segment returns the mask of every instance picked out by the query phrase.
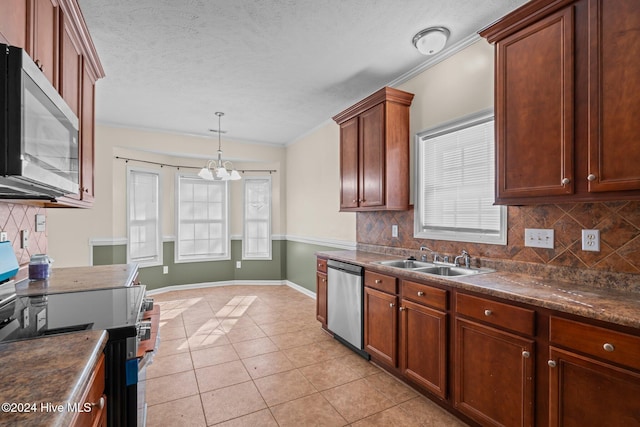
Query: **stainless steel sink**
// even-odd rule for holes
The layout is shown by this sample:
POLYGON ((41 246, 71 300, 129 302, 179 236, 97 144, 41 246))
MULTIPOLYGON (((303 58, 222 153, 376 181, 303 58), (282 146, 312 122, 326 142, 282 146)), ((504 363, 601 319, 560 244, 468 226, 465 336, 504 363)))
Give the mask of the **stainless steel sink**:
POLYGON ((451 265, 439 265, 427 262, 404 259, 399 260, 376 261, 377 264, 402 269, 409 270, 413 272, 441 276, 463 276, 495 272, 494 271, 496 270, 458 267, 451 265))
POLYGON ((404 269, 413 269, 429 267, 434 267, 434 264, 426 262, 419 261, 413 260, 404 259, 400 260, 377 261, 376 263, 382 265, 387 266, 404 269))
POLYGON ((435 266, 431 267, 420 268, 412 271, 419 272, 423 273, 436 275, 441 276, 463 276, 479 274, 492 272, 495 270, 483 269, 478 269, 446 266, 435 266))

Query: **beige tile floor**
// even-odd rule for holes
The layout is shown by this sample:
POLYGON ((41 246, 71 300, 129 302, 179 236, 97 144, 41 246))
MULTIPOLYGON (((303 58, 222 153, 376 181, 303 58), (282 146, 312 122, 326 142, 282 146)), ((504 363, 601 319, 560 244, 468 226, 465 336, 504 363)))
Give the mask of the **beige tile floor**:
POLYGON ((161 306, 161 345, 142 385, 146 388, 148 407, 147 426, 345 426, 465 426, 461 422, 396 379, 352 352, 323 332, 315 317, 315 300, 287 286, 225 286, 200 289, 176 291, 155 295, 155 302, 161 306))

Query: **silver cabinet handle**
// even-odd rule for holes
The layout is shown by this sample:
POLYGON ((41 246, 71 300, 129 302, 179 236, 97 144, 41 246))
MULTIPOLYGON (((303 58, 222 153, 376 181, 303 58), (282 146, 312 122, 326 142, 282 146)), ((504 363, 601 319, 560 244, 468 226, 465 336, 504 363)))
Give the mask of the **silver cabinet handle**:
POLYGON ((603 346, 604 350, 608 352, 613 352, 615 349, 614 345, 609 343, 605 343, 603 346))
POLYGON ((561 182, 563 184, 561 185, 566 185, 570 183, 571 181, 570 179, 565 177, 566 178, 563 178, 561 182))
POLYGON ((399 311, 403 311, 406 309, 404 307, 400 306, 399 309, 399 311))
POLYGON ((522 353, 522 357, 526 359, 530 358, 531 355, 529 351, 523 351, 522 353))
POLYGON ((352 202, 355 203, 358 201, 355 199, 354 198, 352 202))
POLYGON ((418 290, 417 295, 421 297, 425 295, 423 291, 419 291, 418 290))
POLYGON ((549 367, 554 368, 556 367, 556 362, 553 360, 548 360, 548 362, 547 362, 549 367))
POLYGON ((374 283, 375 282, 377 284, 383 283, 382 282, 382 280, 380 279, 375 279, 374 283))
POLYGON ((596 176, 594 174, 590 174, 587 176, 587 180, 591 182, 596 180, 596 176))
POLYGON ((390 303, 389 305, 392 309, 395 305, 394 303, 390 303))
POLYGON ((492 315, 492 311, 488 309, 484 310, 484 315, 486 316, 490 316, 492 315))
POLYGON ((97 403, 91 403, 92 408, 93 407, 97 407, 99 409, 103 409, 105 405, 105 400, 104 396, 101 396, 97 403))

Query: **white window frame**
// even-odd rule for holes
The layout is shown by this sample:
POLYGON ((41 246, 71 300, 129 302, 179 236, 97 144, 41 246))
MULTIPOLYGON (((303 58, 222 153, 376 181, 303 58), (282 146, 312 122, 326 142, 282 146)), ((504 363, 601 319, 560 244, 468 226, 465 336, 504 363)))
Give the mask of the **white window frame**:
MULTIPOLYGON (((415 138, 416 191, 414 217, 414 237, 428 239, 502 245, 507 245, 507 211, 506 206, 495 206, 499 216, 499 230, 466 230, 445 227, 439 228, 423 229, 424 217, 425 192, 423 186, 425 175, 425 167, 421 164, 424 153, 425 145, 428 140, 461 131, 471 127, 494 121, 494 115, 493 110, 484 110, 418 133, 415 138)), ((488 165, 494 172, 495 166, 495 150, 493 157, 488 165)), ((493 180, 491 187, 495 193, 495 173, 493 173, 493 180)), ((492 133, 491 146, 495 149, 494 138, 495 133, 492 133)))
POLYGON ((137 263, 142 267, 158 266, 163 264, 163 250, 162 227, 162 177, 159 171, 128 166, 127 169, 126 186, 127 190, 126 209, 127 243, 127 263, 137 263), (156 240, 154 243, 156 253, 153 257, 149 258, 134 257, 132 254, 131 233, 132 222, 134 221, 131 214, 131 206, 130 202, 132 195, 133 187, 133 182, 132 178, 133 174, 149 174, 157 177, 156 194, 156 216, 155 220, 156 240))
MULTIPOLYGON (((175 223, 176 237, 174 247, 174 263, 180 263, 203 262, 210 261, 227 260, 231 259, 230 248, 229 189, 228 181, 212 181, 204 180, 193 174, 176 173, 175 184, 175 223), (182 179, 192 180, 196 183, 200 183, 203 185, 210 185, 221 186, 224 192, 223 197, 224 204, 223 211, 222 228, 224 236, 222 238, 222 253, 218 255, 194 255, 188 256, 181 253, 182 218, 181 211, 181 188, 180 184, 182 179)), ((201 222, 213 222, 204 217, 201 222)))
POLYGON ((243 224, 242 251, 242 260, 272 260, 272 194, 273 192, 271 175, 266 176, 244 177, 243 182, 243 224), (268 183, 269 192, 268 197, 268 216, 267 220, 268 224, 268 229, 266 239, 267 252, 261 255, 256 253, 249 253, 248 250, 249 245, 247 243, 248 236, 247 235, 248 224, 247 213, 247 193, 248 189, 247 185, 257 181, 265 181, 265 179, 268 183))

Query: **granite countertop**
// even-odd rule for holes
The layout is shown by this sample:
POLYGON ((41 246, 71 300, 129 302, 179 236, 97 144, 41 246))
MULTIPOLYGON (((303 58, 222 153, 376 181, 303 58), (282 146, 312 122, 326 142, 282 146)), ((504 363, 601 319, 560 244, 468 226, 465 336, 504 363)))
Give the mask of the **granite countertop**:
POLYGON ((75 414, 71 412, 47 411, 46 404, 66 406, 67 403, 80 403, 88 382, 108 340, 108 333, 103 330, 79 332, 0 344, 0 403, 32 404, 30 412, 7 412, 4 407, 0 415, 0 424, 5 425, 36 426, 69 426, 75 414))
POLYGON ((120 287, 131 286, 138 273, 138 264, 123 264, 99 266, 79 267, 53 268, 49 280, 30 281, 26 279, 16 284, 16 295, 23 296, 71 292, 102 289, 116 288, 120 287))
POLYGON ((520 273, 499 270, 493 273, 449 277, 435 276, 376 264, 377 261, 400 259, 405 257, 360 251, 336 251, 318 252, 316 255, 363 266, 368 269, 374 269, 380 272, 422 281, 426 280, 448 286, 452 288, 465 290, 571 314, 640 329, 640 293, 608 287, 598 287, 550 277, 543 277, 520 273))

